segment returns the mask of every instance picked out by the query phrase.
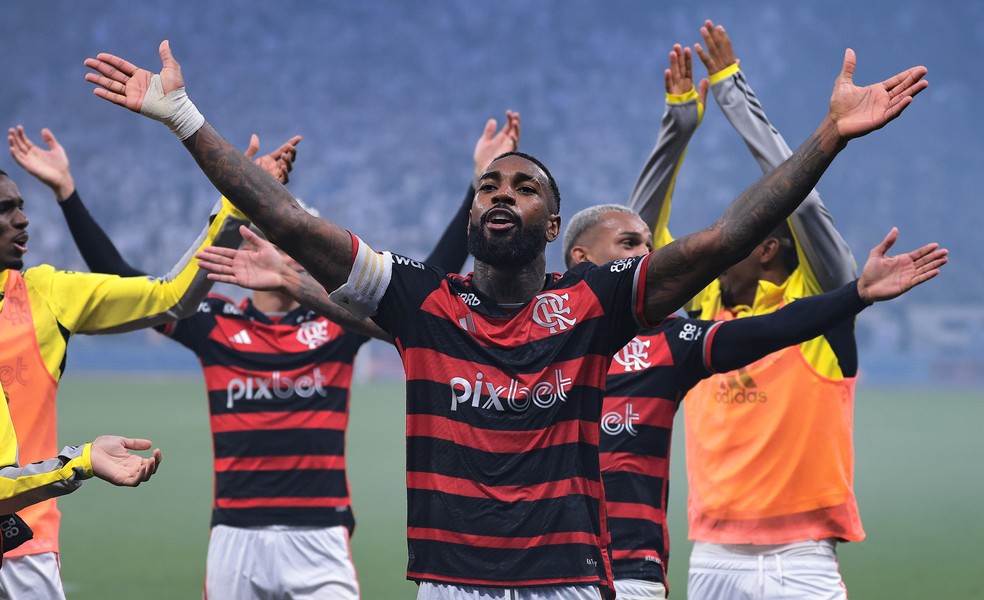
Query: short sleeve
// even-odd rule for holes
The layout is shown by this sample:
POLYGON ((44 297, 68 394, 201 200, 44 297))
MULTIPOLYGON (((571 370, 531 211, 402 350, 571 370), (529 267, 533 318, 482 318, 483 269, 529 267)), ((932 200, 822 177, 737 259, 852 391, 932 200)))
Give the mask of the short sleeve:
POLYGON ((585 282, 595 295, 604 309, 608 327, 611 333, 612 347, 610 351, 614 354, 633 338, 641 327, 647 326, 644 318, 642 301, 644 296, 647 256, 619 259, 601 266, 595 266, 585 262, 574 269, 584 269, 583 276, 585 282))
POLYGON ((432 292, 441 286, 448 276, 438 270, 419 261, 399 255, 392 254, 392 275, 386 290, 375 314, 371 318, 380 328, 395 338, 402 337, 403 329, 407 324, 413 322, 416 312, 432 292))

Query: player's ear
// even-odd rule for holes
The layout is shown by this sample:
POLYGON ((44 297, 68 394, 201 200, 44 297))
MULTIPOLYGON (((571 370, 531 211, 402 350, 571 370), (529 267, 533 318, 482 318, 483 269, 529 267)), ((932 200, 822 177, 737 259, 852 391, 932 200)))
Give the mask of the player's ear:
POLYGON ((582 246, 573 246, 570 251, 571 266, 590 260, 589 255, 587 249, 582 246))
POLYGON ((763 241, 756 250, 759 255, 759 261, 761 265, 766 265, 772 262, 778 255, 780 248, 779 238, 771 237, 763 241))
POLYGON ((553 214, 548 217, 546 232, 546 238, 547 242, 553 242, 559 237, 561 229, 561 218, 559 214, 553 214))

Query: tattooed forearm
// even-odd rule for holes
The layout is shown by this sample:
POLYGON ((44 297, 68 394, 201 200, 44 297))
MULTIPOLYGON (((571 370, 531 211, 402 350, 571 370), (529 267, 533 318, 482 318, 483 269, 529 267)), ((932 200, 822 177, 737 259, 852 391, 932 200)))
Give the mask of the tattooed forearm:
POLYGON ((294 272, 285 279, 285 291, 299 303, 303 306, 339 324, 346 329, 371 337, 388 341, 393 340, 390 336, 369 320, 360 321, 354 318, 350 313, 331 301, 326 289, 305 272, 294 272))
POLYGON ((757 244, 793 212, 806 197, 834 158, 835 153, 824 151, 820 137, 816 132, 788 159, 748 189, 731 204, 716 225, 720 230, 723 255, 720 259, 727 264, 731 264, 747 254, 757 244))
POLYGON ((645 304, 647 319, 654 324, 680 307, 727 268, 743 258, 800 205, 845 143, 839 135, 833 122, 827 117, 814 134, 784 162, 745 191, 730 205, 721 219, 705 230, 685 237, 654 252, 648 266, 645 304))
POLYGON ((334 289, 344 282, 349 272, 351 255, 351 241, 347 232, 328 222, 308 214, 279 182, 222 138, 207 122, 202 128, 183 143, 215 187, 264 232, 271 241, 294 258, 324 285, 334 289))

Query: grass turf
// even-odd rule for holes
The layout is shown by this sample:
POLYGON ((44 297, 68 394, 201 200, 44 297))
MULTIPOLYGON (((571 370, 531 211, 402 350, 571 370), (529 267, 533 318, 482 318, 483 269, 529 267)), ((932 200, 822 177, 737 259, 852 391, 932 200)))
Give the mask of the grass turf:
MULTIPOLYGON (((197 376, 170 378, 155 376, 66 377, 60 393, 60 441, 73 444, 108 433, 150 438, 165 452, 162 468, 153 480, 135 489, 118 489, 99 481, 90 482, 62 501, 62 565, 67 594, 73 600, 138 597, 148 600, 201 597, 212 485, 211 450, 203 385, 197 376)), ((855 430, 857 453, 856 486, 868 540, 840 547, 841 568, 851 598, 976 598, 984 595, 984 578, 974 552, 984 530, 979 508, 984 491, 984 437, 979 432, 984 419, 984 395, 980 391, 874 390, 861 387, 858 393, 855 430)), ((403 384, 357 386, 354 391, 348 446, 348 466, 357 526, 352 546, 364 599, 414 599, 416 586, 406 581, 404 434, 403 384)), ((682 425, 678 414, 678 434, 674 440, 670 512, 673 555, 670 567, 671 598, 684 598, 689 545, 686 539, 685 505, 686 495, 682 425)))

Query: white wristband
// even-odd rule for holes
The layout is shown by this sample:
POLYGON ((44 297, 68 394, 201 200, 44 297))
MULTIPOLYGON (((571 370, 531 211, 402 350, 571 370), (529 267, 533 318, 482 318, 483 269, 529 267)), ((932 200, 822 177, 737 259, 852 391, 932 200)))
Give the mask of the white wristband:
POLYGON ((353 236, 358 246, 350 274, 346 283, 329 294, 330 300, 345 309, 357 319, 362 320, 375 314, 391 280, 392 270, 392 256, 389 252, 377 253, 357 236, 353 236))
POLYGON ((165 123, 178 138, 183 141, 199 130, 206 120, 187 95, 184 87, 178 88, 164 95, 160 74, 154 74, 151 79, 150 85, 144 97, 141 110, 141 114, 165 123))

